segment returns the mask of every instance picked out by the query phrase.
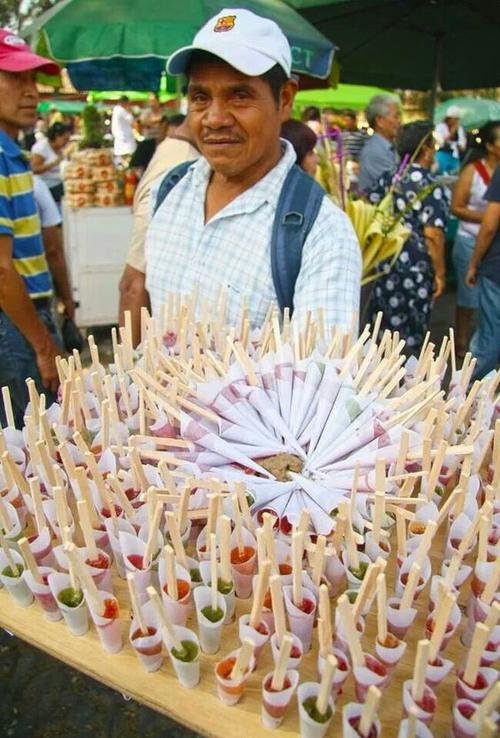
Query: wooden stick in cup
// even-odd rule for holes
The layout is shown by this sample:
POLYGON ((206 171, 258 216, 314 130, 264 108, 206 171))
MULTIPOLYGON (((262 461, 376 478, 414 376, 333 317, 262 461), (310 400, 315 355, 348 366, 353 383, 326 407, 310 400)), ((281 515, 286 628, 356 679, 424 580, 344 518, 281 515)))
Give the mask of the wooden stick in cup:
POLYGON ((322 584, 319 588, 319 615, 323 622, 323 629, 327 653, 331 649, 333 641, 332 622, 331 607, 327 584, 322 584))
POLYGON ((417 645, 417 652, 414 667, 411 692, 414 702, 417 703, 421 701, 424 694, 427 666, 429 659, 430 642, 426 639, 421 639, 417 645))
POLYGON ((211 582, 210 586, 211 592, 211 606, 214 611, 218 608, 218 572, 217 549, 216 537, 215 533, 211 533, 209 540, 210 560, 211 582))
POLYGON ((337 660, 335 656, 331 654, 329 654, 326 659, 324 670, 321 679, 319 692, 316 701, 316 708, 321 715, 325 715, 328 708, 328 704, 331 692, 331 688, 334 676, 337 666, 337 660))
POLYGON ((359 731, 360 735, 366 738, 369 734, 377 715, 381 698, 381 690, 374 685, 372 685, 368 688, 366 700, 363 706, 359 726, 359 731))
POLYGON ((243 676, 247 670, 254 652, 254 642, 249 638, 244 638, 234 665, 231 672, 230 677, 231 680, 237 680, 243 677, 243 676))
POLYGON ((90 516, 88 506, 86 500, 80 500, 77 502, 77 506, 80 522, 80 526, 83 533, 85 544, 88 550, 89 558, 93 560, 98 558, 98 552, 90 520, 90 516))
POLYGON ((182 653, 184 650, 181 642, 176 633, 173 625, 165 610, 158 594, 153 586, 147 586, 146 591, 152 603, 162 627, 167 633, 172 644, 175 650, 182 653))
POLYGON ((491 602, 500 585, 500 557, 497 557, 495 564, 494 569, 487 582, 482 594, 481 593, 480 599, 484 604, 489 605, 491 602))
POLYGON ((179 600, 177 581, 174 550, 169 544, 164 547, 164 552, 166 567, 166 574, 168 595, 175 601, 179 600))
POLYGON ((407 582, 400 601, 400 610, 404 610, 412 607, 414 596, 420 580, 421 572, 421 566, 415 562, 413 562, 410 568, 407 582))
POLYGON ((273 530, 275 517, 269 513, 265 512, 262 517, 265 542, 266 543, 267 557, 271 562, 273 572, 279 572, 279 567, 277 559, 274 539, 273 530))
POLYGON ((79 579, 86 596, 94 612, 98 615, 102 615, 104 611, 104 605, 103 600, 87 568, 81 558, 74 544, 72 542, 65 544, 64 549, 68 559, 71 563, 75 572, 79 579))
POLYGON ((230 551, 231 521, 229 517, 225 515, 221 515, 219 523, 220 529, 220 541, 219 545, 221 578, 226 583, 232 582, 232 577, 230 551))
POLYGON ((264 561, 258 574, 256 588, 254 592, 252 607, 249 622, 250 627, 257 629, 260 622, 264 600, 269 584, 269 580, 271 568, 271 562, 268 560, 264 561))
POLYGON ((176 557, 179 562, 184 568, 189 569, 189 567, 185 551, 182 541, 180 533, 176 515, 173 511, 165 511, 165 517, 168 531, 176 557))
POLYGON ((26 566, 32 575, 36 582, 42 582, 42 578, 40 574, 39 569, 34 556, 32 552, 29 544, 28 539, 24 537, 18 540, 18 546, 23 557, 26 566))
POLYGON ((237 496, 235 493, 231 495, 231 499, 233 510, 233 515, 235 526, 235 531, 238 549, 239 553, 242 554, 244 553, 244 543, 242 527, 241 514, 237 496))
POLYGON ((489 691, 480 704, 479 704, 473 717, 473 721, 480 725, 481 725, 487 716, 500 707, 500 682, 497 682, 489 691))
POLYGON ((12 574, 16 577, 18 576, 17 571, 17 567, 15 562, 12 556, 10 548, 5 537, 0 530, 0 544, 3 552, 7 561, 7 565, 10 567, 12 574))
POLYGON ((245 492, 245 485, 241 482, 235 482, 235 489, 241 511, 247 528, 250 532, 254 533, 255 529, 247 499, 245 492))
POLYGON ((475 626, 471 645, 469 650, 463 675, 463 680, 471 686, 475 686, 476 682, 477 674, 479 670, 482 657, 487 644, 490 632, 489 628, 483 623, 478 622, 475 626))
POLYGON ((362 613, 363 609, 368 600, 375 589, 377 577, 381 570, 381 563, 382 559, 377 559, 377 561, 370 563, 365 573, 354 604, 352 605, 353 617, 356 623, 362 613))
POLYGON ((449 592, 445 591, 434 611, 433 615, 434 625, 430 641, 429 659, 431 663, 435 661, 439 654, 442 642, 445 635, 450 615, 457 598, 449 592))
POLYGON ((146 623, 144 619, 137 592, 135 586, 134 576, 132 572, 127 572, 127 580, 130 600, 131 602, 134 618, 138 624, 140 630, 143 635, 147 635, 148 631, 146 623))
POLYGON ((274 670, 271 684, 271 688, 275 691, 282 691, 286 675, 288 662, 294 641, 290 635, 284 635, 280 648, 279 656, 274 670))
POLYGON ((11 400, 9 388, 8 386, 2 386, 2 397, 4 405, 5 413, 8 427, 15 428, 15 422, 11 400))
POLYGON ((163 510, 163 504, 157 502, 153 515, 149 530, 144 556, 144 563, 145 567, 149 566, 150 562, 158 547, 158 535, 157 537, 160 522, 163 510))
POLYGON ((279 645, 281 646, 286 630, 286 618, 281 579, 279 575, 274 575, 270 577, 270 585, 272 606, 274 617, 276 634, 279 645))
POLYGON ((386 615, 387 609, 387 593, 385 573, 381 573, 377 575, 376 583, 377 591, 377 634, 379 643, 384 644, 387 638, 388 631, 387 628, 387 619, 386 615))
POLYGON ((292 573, 293 595, 293 601, 295 606, 300 608, 302 604, 303 598, 302 573, 303 545, 303 534, 297 530, 292 536, 292 573))
POLYGON ((325 563, 326 536, 322 535, 318 535, 314 553, 314 561, 312 571, 312 578, 313 584, 317 587, 319 587, 324 571, 325 563))
POLYGON ((360 667, 365 663, 360 640, 360 636, 357 630, 352 614, 352 609, 345 594, 342 594, 337 601, 337 608, 351 656, 352 662, 354 667, 360 667))

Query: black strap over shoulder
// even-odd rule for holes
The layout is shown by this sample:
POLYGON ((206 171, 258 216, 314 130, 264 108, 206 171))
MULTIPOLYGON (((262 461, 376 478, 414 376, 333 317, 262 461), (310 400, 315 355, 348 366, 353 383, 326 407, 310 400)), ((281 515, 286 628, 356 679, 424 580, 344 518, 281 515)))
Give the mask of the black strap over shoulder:
POLYGON ((175 186, 186 174, 189 168, 194 162, 193 160, 180 163, 180 164, 169 170, 163 179, 158 190, 153 212, 154 215, 163 202, 166 197, 175 186))
POLYGON ((281 191, 276 211, 271 240, 271 263, 273 280, 281 313, 287 307, 293 312, 295 284, 301 267, 303 246, 318 214, 325 192, 321 186, 298 166, 294 165, 289 171, 281 191))

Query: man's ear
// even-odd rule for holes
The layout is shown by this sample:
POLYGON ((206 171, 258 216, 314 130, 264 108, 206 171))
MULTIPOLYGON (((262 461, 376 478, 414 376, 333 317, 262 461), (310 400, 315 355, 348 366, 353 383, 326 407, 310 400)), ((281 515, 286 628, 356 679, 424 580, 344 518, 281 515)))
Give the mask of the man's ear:
POLYGON ((298 83, 293 79, 288 79, 283 85, 280 92, 280 111, 281 121, 283 122, 287 120, 291 117, 294 99, 298 89, 298 83))

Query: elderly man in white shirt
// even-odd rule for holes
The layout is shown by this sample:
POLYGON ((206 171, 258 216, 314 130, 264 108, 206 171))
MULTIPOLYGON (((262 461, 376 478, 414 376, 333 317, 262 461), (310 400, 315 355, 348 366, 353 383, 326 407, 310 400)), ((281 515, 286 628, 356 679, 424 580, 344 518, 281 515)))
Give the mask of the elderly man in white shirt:
MULTIPOLYGON (((191 46, 178 50, 168 61, 169 74, 187 74, 189 122, 194 141, 202 156, 161 202, 149 226, 146 238, 146 286, 150 295, 153 314, 157 315, 169 292, 188 293, 197 285, 199 304, 207 303, 214 310, 221 287, 228 289, 227 318, 233 326, 237 323, 242 300, 246 298, 250 323, 255 327, 262 323, 269 307, 277 298, 271 262, 271 240, 277 205, 284 182, 295 161, 293 147, 279 138, 281 123, 290 117, 296 85, 291 79, 291 52, 287 39, 275 23, 245 10, 222 10, 197 33, 191 46)), ((321 307, 326 323, 348 329, 358 314, 361 271, 360 249, 350 220, 325 196, 303 245, 301 262, 293 297, 293 320, 303 325, 309 310, 315 316, 321 307)))

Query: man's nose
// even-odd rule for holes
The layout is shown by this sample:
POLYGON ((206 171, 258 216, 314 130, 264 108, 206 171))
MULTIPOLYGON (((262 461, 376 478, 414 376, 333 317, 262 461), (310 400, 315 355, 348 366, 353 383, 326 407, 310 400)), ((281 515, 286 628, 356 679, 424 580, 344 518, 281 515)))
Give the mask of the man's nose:
POLYGON ((30 70, 24 73, 22 78, 23 86, 23 93, 38 98, 38 91, 36 83, 36 73, 30 70))
POLYGON ((208 127, 213 128, 218 128, 230 126, 234 122, 233 118, 224 101, 216 98, 213 98, 205 112, 203 123, 208 127))

